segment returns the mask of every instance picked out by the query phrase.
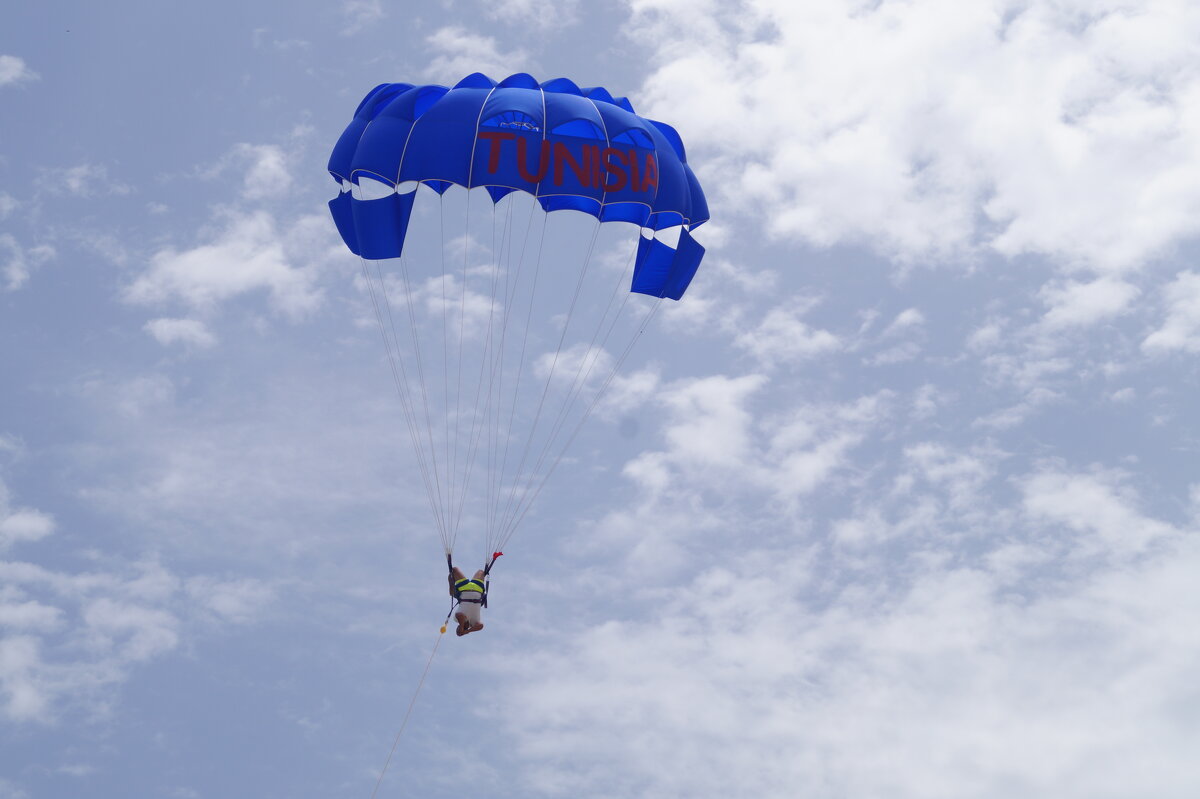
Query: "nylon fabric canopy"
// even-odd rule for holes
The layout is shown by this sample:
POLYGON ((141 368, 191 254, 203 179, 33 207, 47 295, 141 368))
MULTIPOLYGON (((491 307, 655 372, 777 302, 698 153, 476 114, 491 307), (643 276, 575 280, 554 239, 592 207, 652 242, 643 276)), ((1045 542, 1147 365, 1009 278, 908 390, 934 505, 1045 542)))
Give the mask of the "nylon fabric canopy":
POLYGON ((653 230, 680 228, 677 246, 651 236, 639 245, 631 291, 680 300, 705 253, 689 233, 709 218, 705 196, 688 162, 679 134, 667 124, 637 116, 627 98, 614 98, 605 88, 582 88, 562 77, 539 85, 529 74, 517 73, 498 83, 477 72, 452 87, 399 83, 381 84, 368 93, 335 146, 327 168, 343 190, 329 205, 341 236, 351 251, 371 260, 401 256, 418 183, 442 193, 452 185, 486 188, 495 203, 514 190, 532 194, 546 211, 573 209, 607 221, 623 221, 653 230))
POLYGON ((581 429, 620 374, 622 366, 664 299, 680 300, 692 281, 705 251, 690 233, 709 218, 707 204, 677 132, 667 124, 637 116, 628 100, 560 78, 540 84, 525 73, 498 82, 476 72, 452 87, 383 83, 367 94, 333 149, 328 168, 341 191, 328 205, 347 248, 360 256, 364 286, 377 321, 432 516, 448 555, 462 526, 483 528, 485 560, 513 535, 581 429))

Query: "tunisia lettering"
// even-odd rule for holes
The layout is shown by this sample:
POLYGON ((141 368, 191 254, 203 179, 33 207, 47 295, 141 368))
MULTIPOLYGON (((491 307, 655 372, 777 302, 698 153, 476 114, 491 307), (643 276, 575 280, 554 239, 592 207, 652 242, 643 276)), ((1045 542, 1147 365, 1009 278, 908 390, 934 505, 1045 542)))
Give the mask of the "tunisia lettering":
POLYGON ((497 172, 506 149, 511 159, 512 147, 505 147, 506 142, 516 139, 515 154, 518 172, 522 179, 534 183, 541 182, 550 172, 553 185, 561 186, 568 169, 583 187, 600 187, 606 192, 617 192, 628 187, 637 192, 644 192, 651 188, 657 189, 659 182, 659 172, 655 153, 647 152, 642 159, 634 149, 621 149, 596 145, 584 145, 578 159, 563 141, 541 140, 536 159, 536 167, 530 167, 531 140, 515 133, 502 131, 479 131, 476 138, 488 144, 487 172, 497 172))

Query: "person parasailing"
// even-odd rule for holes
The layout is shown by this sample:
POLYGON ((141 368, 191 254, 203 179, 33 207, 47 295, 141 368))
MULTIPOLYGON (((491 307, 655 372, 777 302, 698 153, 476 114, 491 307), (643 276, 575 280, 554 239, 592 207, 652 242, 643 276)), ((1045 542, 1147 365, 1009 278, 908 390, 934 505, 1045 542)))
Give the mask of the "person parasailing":
POLYGON ((460 637, 470 633, 482 630, 484 626, 481 620, 481 609, 486 607, 489 583, 488 577, 493 564, 503 552, 494 552, 483 570, 477 570, 469 580, 461 570, 453 565, 451 553, 447 553, 447 562, 449 570, 448 579, 450 590, 450 595, 454 601, 451 611, 458 624, 456 634, 460 637))
MULTIPOLYGON (((706 252, 692 233, 709 219, 708 203, 676 128, 638 114, 629 99, 561 77, 542 82, 523 72, 499 80, 474 72, 452 86, 380 83, 362 99, 329 156, 328 170, 339 191, 329 204, 332 220, 347 249, 360 258, 361 283, 376 320, 413 453, 412 476, 421 480, 444 552, 449 556, 465 520, 486 522, 482 548, 491 563, 518 529, 588 419, 598 407, 660 307, 683 298, 706 252)), ((461 636, 482 629, 480 614, 487 601, 487 566, 469 579, 450 564, 449 582, 461 636)))

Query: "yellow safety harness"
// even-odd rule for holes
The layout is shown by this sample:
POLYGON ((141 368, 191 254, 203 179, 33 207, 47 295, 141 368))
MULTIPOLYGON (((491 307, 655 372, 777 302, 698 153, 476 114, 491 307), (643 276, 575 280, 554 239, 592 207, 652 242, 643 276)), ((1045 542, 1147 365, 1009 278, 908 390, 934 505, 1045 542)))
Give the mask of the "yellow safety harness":
POLYGON ((481 604, 487 606, 485 601, 487 588, 484 582, 472 578, 456 581, 454 585, 454 589, 457 601, 464 602, 481 604), (467 592, 474 592, 479 593, 480 598, 469 598, 461 596, 467 592))
MULTIPOLYGON (((495 561, 504 552, 494 552, 483 569, 484 577, 483 581, 472 578, 455 581, 453 585, 455 594, 450 613, 452 616, 454 607, 463 602, 479 604, 486 609, 490 582, 488 576, 495 561), (462 597, 463 593, 478 592, 479 598, 462 597)), ((447 561, 449 572, 453 577, 454 567, 451 554, 447 552, 447 561)))

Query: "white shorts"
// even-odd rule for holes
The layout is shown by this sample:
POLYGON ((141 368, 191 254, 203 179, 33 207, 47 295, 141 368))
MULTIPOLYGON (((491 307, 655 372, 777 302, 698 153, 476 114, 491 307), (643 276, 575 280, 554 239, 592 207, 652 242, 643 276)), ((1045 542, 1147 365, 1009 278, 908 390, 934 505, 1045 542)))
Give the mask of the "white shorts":
MULTIPOLYGON (((472 625, 479 624, 481 619, 481 604, 475 602, 461 601, 456 609, 456 613, 462 613, 472 625)), ((460 594, 460 599, 482 599, 482 593, 475 591, 465 591, 460 594)))

